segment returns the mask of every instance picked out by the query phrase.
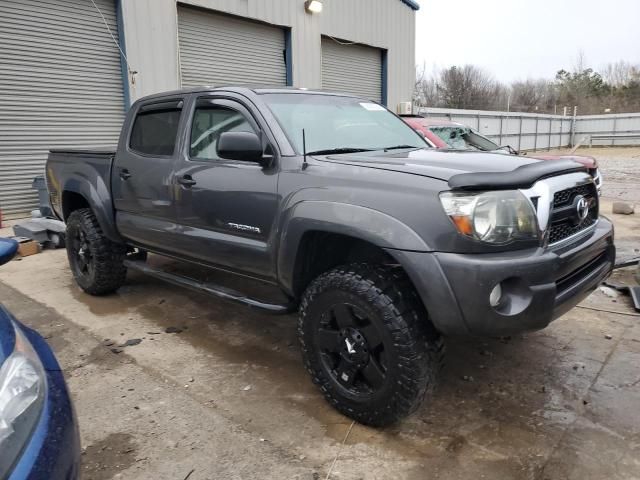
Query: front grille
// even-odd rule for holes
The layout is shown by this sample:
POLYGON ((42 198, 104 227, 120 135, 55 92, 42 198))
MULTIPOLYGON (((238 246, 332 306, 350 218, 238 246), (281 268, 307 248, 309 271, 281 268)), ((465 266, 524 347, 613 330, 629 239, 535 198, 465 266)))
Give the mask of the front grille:
POLYGON ((590 227, 596 223, 598 216, 598 198, 595 185, 590 183, 555 192, 553 200, 553 206, 551 212, 551 219, 549 229, 549 244, 554 244, 572 236, 590 227), (583 196, 590 204, 587 216, 583 221, 579 221, 577 209, 574 203, 579 195, 583 196))
POLYGON ((579 186, 560 191, 554 194, 553 207, 554 208, 560 207, 571 203, 576 195, 582 195, 588 197, 595 194, 592 184, 585 184, 579 186))
POLYGON ((558 224, 552 224, 549 233, 549 243, 553 244, 571 236, 587 228, 595 223, 595 218, 587 217, 582 224, 578 225, 571 225, 566 222, 556 223, 558 224))

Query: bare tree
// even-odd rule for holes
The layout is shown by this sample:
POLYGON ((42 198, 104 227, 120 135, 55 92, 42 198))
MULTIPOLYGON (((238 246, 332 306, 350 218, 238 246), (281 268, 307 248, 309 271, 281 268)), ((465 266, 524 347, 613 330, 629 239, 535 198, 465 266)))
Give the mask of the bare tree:
POLYGON ((620 87, 627 84, 635 78, 640 72, 637 66, 623 60, 607 64, 602 70, 605 81, 610 85, 614 87, 620 87))
POLYGON ((487 73, 483 70, 473 65, 466 65, 462 67, 454 66, 442 71, 440 74, 437 89, 442 98, 443 105, 447 107, 467 109, 484 109, 495 108, 500 91, 501 85, 487 73))
POLYGON ((530 79, 524 81, 518 81, 511 84, 511 109, 516 110, 529 112, 554 111, 557 101, 557 95, 556 90, 550 81, 543 79, 534 80, 530 79))
POLYGON ((583 49, 579 49, 576 56, 575 62, 573 68, 573 73, 579 73, 583 71, 587 68, 586 66, 587 62, 585 53, 583 49))
POLYGON ((550 113, 556 113, 564 107, 577 106, 580 114, 601 113, 606 111, 617 112, 640 112, 640 65, 620 61, 606 65, 600 73, 588 67, 584 53, 579 51, 574 65, 571 70, 559 70, 553 80, 544 79, 519 81, 507 86, 495 80, 489 73, 474 65, 454 66, 441 70, 434 68, 428 73, 425 65, 416 69, 416 77, 414 99, 421 106, 487 110, 505 110, 550 113))
POLYGON ((422 67, 416 68, 416 80, 414 92, 415 101, 422 106, 439 106, 440 103, 436 77, 438 76, 438 72, 434 65, 433 72, 429 75, 426 71, 426 65, 423 63, 422 67))

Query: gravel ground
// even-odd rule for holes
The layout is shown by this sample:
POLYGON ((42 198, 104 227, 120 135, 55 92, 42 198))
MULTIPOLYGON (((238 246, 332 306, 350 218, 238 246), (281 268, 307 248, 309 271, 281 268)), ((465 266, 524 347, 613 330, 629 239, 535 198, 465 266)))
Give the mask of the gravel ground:
MULTIPOLYGON (((640 147, 600 147, 598 148, 580 148, 575 154, 592 156, 597 159, 604 179, 603 188, 603 196, 608 198, 624 200, 632 202, 640 202, 640 147)), ((563 149, 550 152, 551 153, 567 153, 568 149, 563 149)))

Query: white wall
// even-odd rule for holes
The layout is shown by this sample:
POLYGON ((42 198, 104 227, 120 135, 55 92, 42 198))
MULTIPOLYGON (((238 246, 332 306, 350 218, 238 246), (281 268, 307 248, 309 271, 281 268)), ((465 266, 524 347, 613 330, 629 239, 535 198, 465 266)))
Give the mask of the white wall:
POLYGON ((575 136, 577 140, 594 135, 603 134, 607 135, 612 134, 619 136, 615 139, 593 139, 593 145, 617 146, 640 145, 640 113, 628 113, 624 114, 586 115, 577 117, 575 136))
MULTIPOLYGON (((399 0, 323 0, 323 13, 311 15, 304 11, 304 0, 184 0, 182 4, 193 5, 217 11, 245 17, 292 29, 293 86, 321 88, 321 35, 329 35, 339 39, 361 43, 388 50, 388 106, 394 110, 399 102, 411 100, 415 73, 415 11, 399 0)), ((176 0, 122 0, 125 43, 131 69, 138 71, 134 84, 130 84, 131 99, 161 91, 179 88, 177 21, 177 9, 176 0)))
POLYGON ((555 115, 513 112, 467 110, 457 109, 430 108, 419 108, 420 113, 426 116, 436 118, 442 118, 467 125, 501 145, 510 145, 519 150, 541 150, 566 146, 571 143, 571 137, 572 117, 555 115))
POLYGON ((589 145, 589 135, 618 135, 616 139, 593 139, 593 145, 617 146, 640 145, 640 113, 593 115, 576 116, 574 134, 572 139, 573 117, 567 116, 516 112, 486 111, 422 107, 418 112, 426 117, 441 118, 468 125, 499 144, 511 146, 519 150, 542 150, 573 145, 580 142, 584 145, 589 145))

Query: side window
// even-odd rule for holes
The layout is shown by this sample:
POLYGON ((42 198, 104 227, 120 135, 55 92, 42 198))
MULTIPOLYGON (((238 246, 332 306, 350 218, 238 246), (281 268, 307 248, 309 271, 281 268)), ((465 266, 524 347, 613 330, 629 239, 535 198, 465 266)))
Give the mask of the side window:
POLYGON ((170 108, 150 109, 145 111, 144 106, 137 115, 133 125, 130 141, 130 149, 143 154, 163 156, 170 156, 174 153, 181 111, 179 108, 170 108))
POLYGON ((190 149, 189 155, 192 159, 211 161, 220 160, 216 151, 218 139, 222 133, 232 131, 251 132, 255 131, 243 114, 233 109, 219 106, 206 106, 202 107, 197 107, 194 114, 191 132, 190 149))

